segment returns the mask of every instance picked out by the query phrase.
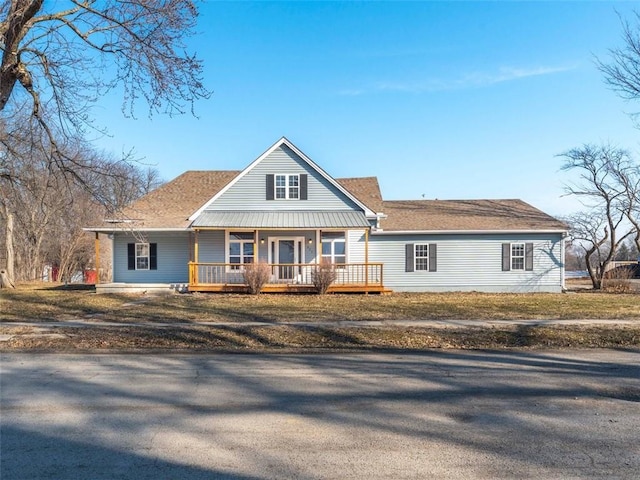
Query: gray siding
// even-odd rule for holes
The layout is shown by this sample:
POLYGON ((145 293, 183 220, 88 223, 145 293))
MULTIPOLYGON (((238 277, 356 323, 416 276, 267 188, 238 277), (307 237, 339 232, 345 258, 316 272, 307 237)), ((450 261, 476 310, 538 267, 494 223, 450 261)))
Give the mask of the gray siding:
POLYGON ((475 291, 498 292, 528 292, 537 291, 560 292, 562 288, 562 277, 563 273, 562 258, 563 241, 560 234, 552 235, 526 235, 374 235, 370 237, 369 252, 369 262, 384 262, 384 285, 396 291, 475 291), (502 246, 503 242, 532 242, 534 247, 534 271, 502 271, 502 246), (405 272, 405 247, 406 243, 437 243, 437 272, 422 271, 405 272))
MULTIPOLYGON (((396 291, 469 291, 506 292, 561 291, 564 268, 562 262, 563 241, 560 234, 504 235, 369 235, 369 261, 384 263, 384 285, 396 291), (433 243, 437 245, 437 272, 405 272, 405 247, 407 243, 433 243), (534 243, 533 271, 502 271, 502 244, 508 242, 534 243)), ((134 283, 188 283, 188 263, 190 259, 190 233, 148 233, 144 240, 158 245, 158 269, 142 271, 127 270, 127 244, 141 241, 130 234, 119 233, 115 235, 113 245, 114 251, 113 282, 134 283)), ((200 262, 221 263, 226 261, 225 231, 200 231, 198 237, 200 262)), ((266 243, 258 247, 260 260, 266 260, 268 255, 268 238, 273 236, 286 237, 305 237, 305 263, 315 262, 318 247, 315 230, 303 231, 271 231, 263 230, 258 232, 258 239, 264 238, 266 243)), ((365 263, 365 235, 363 230, 349 230, 347 234, 347 257, 349 263, 365 263)))
POLYGON ((126 233, 119 233, 115 235, 113 245, 114 250, 113 281, 127 283, 188 283, 189 241, 189 232, 163 233, 145 233, 143 241, 139 236, 126 233), (157 243, 157 270, 128 270, 127 244, 142 242, 157 243))
MULTIPOLYGON (((365 263, 365 234, 363 230, 351 230, 347 232, 347 263, 365 263)), ((371 243, 369 243, 369 247, 371 247, 371 243)), ((370 257, 370 262, 372 261, 370 257)))
POLYGON ((283 145, 272 152, 208 207, 205 211, 214 211, 229 210, 233 211, 304 210, 361 210, 356 204, 338 190, 290 149, 283 145), (266 174, 303 174, 308 174, 308 200, 266 200, 266 174))
POLYGON ((216 230, 214 231, 200 231, 198 234, 198 261, 201 263, 225 263, 225 232, 220 230, 216 230))

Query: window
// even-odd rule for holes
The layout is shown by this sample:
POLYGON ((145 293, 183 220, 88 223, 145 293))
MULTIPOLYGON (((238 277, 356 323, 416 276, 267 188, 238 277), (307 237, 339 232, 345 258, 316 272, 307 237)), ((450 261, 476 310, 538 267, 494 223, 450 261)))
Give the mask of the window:
POLYGON ((299 194, 300 180, 299 175, 275 175, 275 199, 299 199, 299 194))
POLYGON ((406 244, 405 253, 405 271, 407 272, 426 271, 433 272, 437 271, 437 245, 432 243, 430 244, 416 244, 411 243, 406 244))
POLYGON ((415 271, 428 271, 429 261, 428 248, 428 244, 415 244, 415 254, 414 258, 415 264, 415 271))
POLYGON ((502 271, 509 271, 514 270, 517 271, 533 271, 533 243, 526 243, 518 242, 516 243, 502 243, 502 271))
POLYGON ((525 243, 516 243, 511 245, 511 270, 525 270, 525 243))
POLYGON ((229 263, 235 264, 231 266, 231 270, 238 270, 242 264, 253 263, 254 259, 254 234, 251 232, 229 232, 229 263))
POLYGON ((136 270, 149 270, 149 243, 137 243, 135 246, 135 250, 136 270))
POLYGON ((266 174, 266 200, 273 200, 280 199, 285 200, 290 199, 307 200, 308 196, 308 175, 304 173, 299 174, 266 174))
POLYGON ((128 253, 128 270, 157 270, 157 243, 130 243, 127 245, 128 253))
POLYGON ((321 242, 322 246, 322 252, 321 259, 323 263, 325 262, 335 264, 340 264, 344 265, 346 262, 346 247, 345 232, 322 232, 321 242))

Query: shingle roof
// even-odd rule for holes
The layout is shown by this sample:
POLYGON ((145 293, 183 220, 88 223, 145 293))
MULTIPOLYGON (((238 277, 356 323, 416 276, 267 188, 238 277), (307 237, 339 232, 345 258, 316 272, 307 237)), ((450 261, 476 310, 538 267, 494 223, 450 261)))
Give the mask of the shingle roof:
POLYGON ((406 231, 410 230, 425 231, 463 231, 538 230, 556 230, 563 231, 568 228, 565 224, 528 204, 520 200, 421 200, 399 201, 384 201, 382 210, 387 216, 381 223, 382 229, 386 231, 406 231))
POLYGON ((374 212, 381 212, 383 202, 377 178, 375 177, 361 177, 357 178, 346 178, 336 179, 340 184, 357 198, 361 202, 368 207, 374 212))
POLYGON ((187 228, 190 223, 187 218, 241 172, 237 171, 187 171, 173 180, 164 184, 141 198, 125 209, 119 218, 134 220, 134 225, 138 228, 187 228))
MULTIPOLYGON (((429 200, 383 201, 376 177, 336 179, 338 183, 374 212, 382 212, 388 216, 380 223, 384 231, 418 230, 422 231, 465 230, 567 230, 563 223, 526 203, 519 200, 429 200)), ((154 190, 129 206, 117 219, 127 219, 133 221, 125 226, 107 222, 101 228, 168 229, 184 229, 190 226, 189 217, 200 208, 241 172, 237 171, 188 171, 154 190)))
MULTIPOLYGON (((241 172, 237 171, 187 171, 144 196, 132 204, 113 220, 131 220, 125 228, 162 228, 177 229, 188 228, 190 224, 188 218, 208 201, 241 172)), ((363 203, 374 211, 379 211, 382 201, 376 177, 359 178, 336 179, 339 183, 363 203)), ((121 226, 112 222, 106 222, 100 227, 111 228, 121 226)))

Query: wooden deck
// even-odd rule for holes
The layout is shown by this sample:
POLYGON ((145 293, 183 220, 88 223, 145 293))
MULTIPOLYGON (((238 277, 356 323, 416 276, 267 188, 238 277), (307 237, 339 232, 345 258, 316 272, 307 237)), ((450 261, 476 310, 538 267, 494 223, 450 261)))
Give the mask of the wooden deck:
MULTIPOLYGON (((188 290, 192 292, 213 292, 248 293, 250 288, 245 284, 243 266, 235 264, 211 263, 198 263, 190 262, 189 267, 189 279, 188 290)), ((328 293, 391 293, 383 285, 383 265, 379 263, 363 263, 361 264, 347 264, 335 266, 335 280, 329 288, 328 293)), ((317 293, 313 282, 314 276, 320 265, 315 264, 269 264, 270 274, 270 279, 260 292, 267 293, 317 293)))

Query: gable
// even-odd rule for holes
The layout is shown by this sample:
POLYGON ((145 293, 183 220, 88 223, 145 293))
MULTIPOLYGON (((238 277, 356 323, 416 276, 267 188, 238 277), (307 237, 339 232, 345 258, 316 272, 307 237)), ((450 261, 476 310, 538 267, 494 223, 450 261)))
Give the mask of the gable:
POLYGON ((292 150, 285 145, 281 145, 272 152, 237 181, 226 191, 205 208, 205 211, 231 210, 236 211, 246 210, 257 211, 286 210, 363 210, 357 204, 340 191, 292 150), (297 199, 278 199, 268 200, 268 179, 273 183, 274 175, 306 175, 307 200, 297 199))
POLYGON ((366 211, 366 207, 362 204, 338 183, 306 158, 295 151, 286 142, 282 141, 242 172, 229 187, 211 200, 202 211, 206 212, 217 211, 298 211, 306 210, 319 211, 366 211), (300 198, 290 199, 274 198, 273 189, 275 176, 296 176, 300 183, 300 198), (301 194, 305 188, 305 195, 301 194))

